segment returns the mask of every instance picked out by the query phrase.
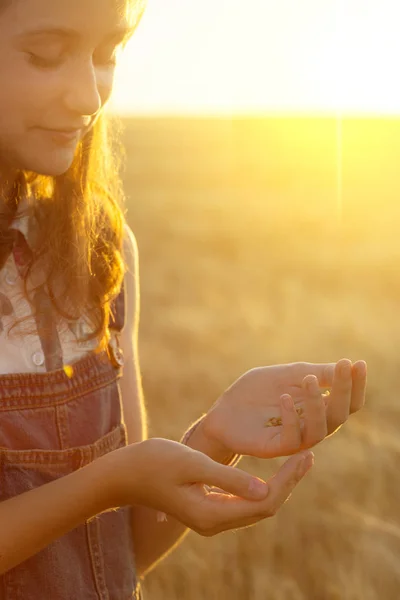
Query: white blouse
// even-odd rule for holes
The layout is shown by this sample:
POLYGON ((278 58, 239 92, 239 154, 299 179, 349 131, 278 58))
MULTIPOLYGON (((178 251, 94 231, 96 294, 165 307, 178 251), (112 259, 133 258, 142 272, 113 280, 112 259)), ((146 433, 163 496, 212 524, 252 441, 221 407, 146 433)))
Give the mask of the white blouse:
MULTIPOLYGON (((13 323, 23 317, 32 316, 32 307, 24 297, 23 290, 23 282, 14 259, 12 252, 0 272, 0 374, 23 373, 35 372, 39 373, 46 372, 45 359, 39 336, 32 333, 25 333, 22 337, 19 333, 28 327, 32 331, 33 318, 13 328, 8 337, 7 333, 13 323)), ((77 340, 91 330, 88 324, 83 318, 79 321, 69 322, 63 320, 57 327, 63 355, 63 362, 64 366, 72 364, 96 348, 99 340, 95 339, 85 342, 81 342, 77 340)), ((32 215, 20 216, 20 212, 27 207, 26 201, 22 201, 17 212, 18 217, 12 222, 11 227, 21 231, 29 244, 29 237, 32 233, 32 215)), ((111 344, 115 342, 112 335, 111 344)))

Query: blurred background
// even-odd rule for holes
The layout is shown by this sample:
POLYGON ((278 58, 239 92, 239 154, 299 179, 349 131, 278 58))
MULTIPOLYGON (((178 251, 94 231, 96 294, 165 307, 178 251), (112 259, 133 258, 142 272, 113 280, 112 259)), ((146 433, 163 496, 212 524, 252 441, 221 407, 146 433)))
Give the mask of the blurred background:
MULTIPOLYGON (((315 448, 315 467, 276 516, 253 527, 207 539, 191 533, 181 546, 147 577, 143 591, 151 600, 340 600, 396 600, 400 595, 400 540, 398 467, 400 456, 398 393, 400 334, 400 242, 398 234, 400 211, 400 105, 398 7, 394 0, 246 0, 167 0, 149 0, 143 20, 121 59, 111 110, 122 117, 127 158, 124 179, 130 224, 139 243, 141 274, 140 356, 151 435, 178 439, 190 422, 206 411, 224 390, 245 371, 256 366, 296 361, 317 362, 366 359, 369 369, 368 405, 334 436, 315 448)), ((244 458, 241 467, 266 479, 281 462, 244 458)))

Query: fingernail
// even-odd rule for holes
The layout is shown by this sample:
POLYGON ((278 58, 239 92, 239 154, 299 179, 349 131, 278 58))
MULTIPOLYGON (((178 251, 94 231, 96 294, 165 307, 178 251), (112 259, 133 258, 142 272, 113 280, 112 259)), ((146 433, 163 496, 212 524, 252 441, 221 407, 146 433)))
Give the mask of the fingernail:
POLYGON ((307 384, 309 389, 311 390, 315 390, 318 385, 318 381, 316 377, 314 377, 309 379, 307 384))
POLYGON ((314 463, 314 456, 313 454, 309 454, 305 456, 304 455, 298 467, 298 472, 301 477, 302 477, 310 470, 314 463))
POLYGON ((292 398, 288 395, 284 395, 283 397, 282 395, 282 399, 284 407, 287 411, 292 411, 293 413, 294 407, 292 398))
POLYGON ((298 463, 296 469, 296 470, 298 477, 302 477, 305 460, 305 458, 307 457, 303 456, 302 457, 298 463))
POLYGON ((366 363, 364 362, 359 364, 358 364, 356 368, 356 374, 358 377, 362 377, 365 375, 366 371, 366 363))
POLYGON ((351 374, 351 364, 347 363, 345 363, 340 366, 340 374, 343 376, 347 376, 351 374))
POLYGON ((253 496, 257 498, 261 498, 266 496, 268 491, 268 484, 259 479, 255 478, 253 478, 250 482, 249 487, 249 491, 253 496))

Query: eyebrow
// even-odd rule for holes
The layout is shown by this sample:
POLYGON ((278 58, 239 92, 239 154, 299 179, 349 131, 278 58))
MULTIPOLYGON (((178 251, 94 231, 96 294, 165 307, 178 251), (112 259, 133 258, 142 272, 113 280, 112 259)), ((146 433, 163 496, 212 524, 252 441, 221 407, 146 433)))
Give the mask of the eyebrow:
MULTIPOLYGON (((41 36, 46 35, 56 35, 64 38, 77 40, 82 37, 81 33, 73 29, 65 27, 48 27, 44 28, 26 31, 19 36, 21 38, 41 36)), ((104 41, 109 41, 120 40, 126 42, 131 38, 137 26, 124 26, 116 28, 105 37, 104 41)))

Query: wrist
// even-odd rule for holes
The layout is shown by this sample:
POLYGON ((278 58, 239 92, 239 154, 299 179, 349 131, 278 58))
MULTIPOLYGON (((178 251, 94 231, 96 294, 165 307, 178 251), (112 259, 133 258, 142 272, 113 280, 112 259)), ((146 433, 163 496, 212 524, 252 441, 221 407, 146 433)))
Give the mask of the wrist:
POLYGON ((216 440, 213 439, 206 435, 205 431, 204 422, 208 414, 204 414, 188 429, 181 440, 181 442, 195 450, 207 455, 215 461, 225 465, 236 466, 240 459, 240 456, 216 440))
POLYGON ((139 503, 139 495, 138 493, 141 488, 140 482, 143 471, 143 446, 145 442, 143 441, 118 448, 104 455, 92 463, 93 465, 97 464, 98 470, 102 477, 103 483, 101 490, 102 500, 108 509, 139 503))
POLYGON ((123 506, 123 499, 117 479, 117 467, 114 454, 111 452, 98 458, 84 468, 87 472, 86 478, 90 473, 92 478, 96 481, 96 500, 98 504, 98 513, 103 512, 118 507, 123 506))

